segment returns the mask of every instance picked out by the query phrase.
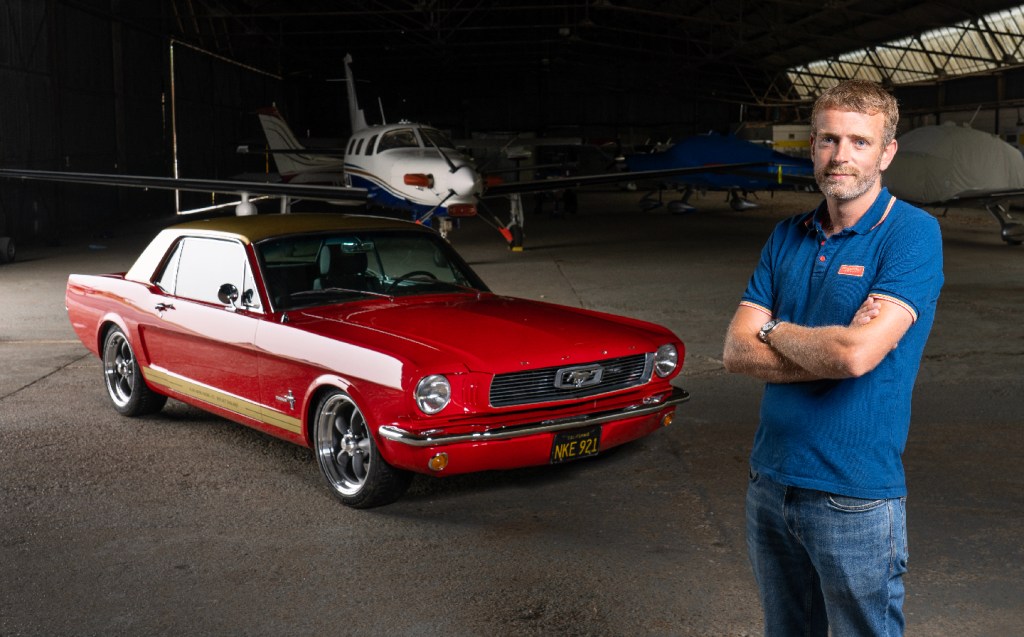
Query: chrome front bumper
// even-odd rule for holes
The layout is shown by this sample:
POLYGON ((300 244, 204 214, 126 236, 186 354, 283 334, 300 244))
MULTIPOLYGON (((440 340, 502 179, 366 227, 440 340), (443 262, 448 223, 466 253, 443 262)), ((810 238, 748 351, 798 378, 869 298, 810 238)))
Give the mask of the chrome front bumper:
POLYGON ((565 418, 548 420, 509 427, 496 428, 483 433, 461 434, 417 434, 392 425, 381 426, 378 431, 380 435, 389 440, 416 447, 439 446, 467 442, 482 442, 522 437, 608 423, 620 420, 653 414, 658 412, 669 406, 679 405, 690 399, 687 391, 674 387, 669 393, 649 397, 641 403, 613 411, 565 418))

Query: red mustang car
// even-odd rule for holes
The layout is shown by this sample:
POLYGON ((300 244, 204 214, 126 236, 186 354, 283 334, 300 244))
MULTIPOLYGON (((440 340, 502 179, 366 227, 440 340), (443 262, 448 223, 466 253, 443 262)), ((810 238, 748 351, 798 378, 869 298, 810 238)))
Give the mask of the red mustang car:
POLYGON ((116 410, 127 417, 159 411, 169 396, 313 450, 330 489, 347 505, 363 508, 390 503, 405 493, 414 472, 437 476, 556 463, 589 456, 643 436, 671 422, 676 407, 689 396, 669 382, 681 372, 684 344, 666 328, 628 318, 493 294, 443 238, 421 226, 383 218, 326 214, 283 214, 189 221, 160 232, 126 274, 70 275, 65 298, 70 320, 81 341, 101 359, 105 386, 116 410))

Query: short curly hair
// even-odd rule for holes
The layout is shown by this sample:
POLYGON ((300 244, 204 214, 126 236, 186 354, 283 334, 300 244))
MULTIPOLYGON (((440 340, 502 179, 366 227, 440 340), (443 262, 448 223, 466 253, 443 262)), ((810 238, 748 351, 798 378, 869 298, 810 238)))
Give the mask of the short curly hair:
POLYGON ((868 80, 850 79, 841 82, 823 92, 815 102, 811 117, 812 131, 817 131, 817 118, 820 112, 827 110, 837 110, 871 114, 883 113, 885 120, 883 131, 883 146, 887 145, 895 138, 899 117, 898 101, 879 84, 868 80))

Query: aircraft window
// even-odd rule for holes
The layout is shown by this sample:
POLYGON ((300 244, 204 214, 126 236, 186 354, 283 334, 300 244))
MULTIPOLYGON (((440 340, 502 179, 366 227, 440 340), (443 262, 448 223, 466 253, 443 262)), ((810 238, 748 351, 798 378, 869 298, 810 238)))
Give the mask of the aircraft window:
POLYGON ((455 145, 451 142, 449 138, 440 131, 432 128, 421 128, 419 129, 421 136, 423 136, 427 146, 436 146, 440 148, 446 148, 455 149, 455 145))
POLYGON ((352 138, 349 142, 347 152, 347 154, 351 155, 353 151, 354 146, 356 142, 356 138, 352 138))
POLYGON ((378 152, 398 148, 419 147, 419 144, 412 129, 396 129, 383 134, 379 143, 378 152))
POLYGON ((357 142, 355 149, 353 154, 358 154, 361 152, 362 144, 364 140, 361 137, 357 142))
POLYGON ((370 139, 367 144, 365 151, 365 155, 373 155, 373 148, 378 136, 374 134, 370 139))

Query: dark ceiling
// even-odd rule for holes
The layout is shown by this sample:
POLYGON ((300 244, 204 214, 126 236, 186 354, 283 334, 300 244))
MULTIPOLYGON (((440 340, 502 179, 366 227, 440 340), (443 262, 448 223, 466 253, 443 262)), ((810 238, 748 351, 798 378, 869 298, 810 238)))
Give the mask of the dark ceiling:
POLYGON ((171 20, 181 38, 209 50, 286 76, 339 77, 343 56, 353 55, 360 78, 398 78, 417 90, 508 90, 542 72, 562 83, 578 82, 610 90, 635 91, 685 90, 717 100, 756 104, 780 103, 794 99, 783 74, 787 67, 975 18, 1020 4, 1004 0, 891 1, 867 0, 585 0, 559 2, 471 0, 170 0, 171 20))

